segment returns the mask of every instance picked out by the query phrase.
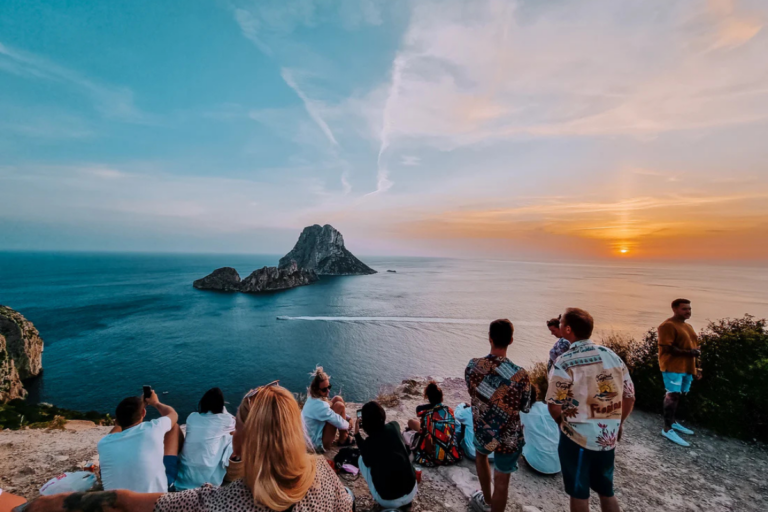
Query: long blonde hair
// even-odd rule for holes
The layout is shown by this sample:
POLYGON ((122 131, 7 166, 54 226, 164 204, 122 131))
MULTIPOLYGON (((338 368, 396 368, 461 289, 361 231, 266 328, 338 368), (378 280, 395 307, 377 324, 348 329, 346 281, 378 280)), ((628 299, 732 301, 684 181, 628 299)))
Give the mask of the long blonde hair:
POLYGON ((271 509, 279 512, 283 511, 304 498, 314 481, 316 472, 316 459, 308 453, 299 406, 291 393, 281 386, 268 386, 259 390, 253 398, 251 409, 245 424, 245 439, 242 457, 245 469, 245 482, 250 489, 255 501, 271 509))
POLYGON ((320 384, 325 380, 330 380, 330 376, 326 373, 324 371, 323 367, 318 365, 313 372, 309 373, 312 379, 310 386, 308 390, 308 394, 313 398, 319 399, 323 399, 327 400, 327 398, 320 394, 320 384))

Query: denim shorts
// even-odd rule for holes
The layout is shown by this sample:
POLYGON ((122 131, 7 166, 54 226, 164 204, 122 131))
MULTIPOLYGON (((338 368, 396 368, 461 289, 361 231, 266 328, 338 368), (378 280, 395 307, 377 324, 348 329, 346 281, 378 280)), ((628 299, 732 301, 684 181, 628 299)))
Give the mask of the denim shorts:
POLYGON ((522 452, 522 448, 520 448, 515 452, 508 454, 504 454, 496 452, 490 452, 482 446, 478 445, 476 438, 474 444, 477 453, 486 456, 490 455, 492 453, 494 454, 494 464, 495 470, 499 472, 499 473, 510 474, 518 470, 518 460, 522 452))
POLYGON ((670 393, 688 393, 691 387, 693 376, 693 374, 668 372, 662 372, 663 379, 666 391, 670 393))

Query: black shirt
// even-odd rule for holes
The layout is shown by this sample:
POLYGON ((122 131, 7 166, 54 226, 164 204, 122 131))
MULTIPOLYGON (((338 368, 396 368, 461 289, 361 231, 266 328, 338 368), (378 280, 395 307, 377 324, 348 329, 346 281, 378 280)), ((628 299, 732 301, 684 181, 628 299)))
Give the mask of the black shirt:
POLYGON ((383 429, 370 435, 364 440, 359 433, 355 436, 364 464, 370 469, 372 481, 377 492, 385 500, 393 500, 408 495, 413 489, 416 483, 415 472, 410 462, 408 452, 400 430, 399 424, 393 421, 385 425, 383 429))

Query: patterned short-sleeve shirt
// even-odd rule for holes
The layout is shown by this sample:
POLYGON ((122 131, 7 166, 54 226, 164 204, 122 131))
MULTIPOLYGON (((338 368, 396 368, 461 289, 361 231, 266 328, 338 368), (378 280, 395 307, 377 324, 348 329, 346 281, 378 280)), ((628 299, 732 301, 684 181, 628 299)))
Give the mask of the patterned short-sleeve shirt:
MULTIPOLYGON (((197 489, 165 494, 159 498, 153 512, 271 512, 270 508, 254 502, 253 494, 243 480, 238 480, 224 487, 214 487, 209 484, 197 489)), ((317 457, 317 470, 314 483, 305 496, 293 508, 293 512, 352 512, 353 500, 339 479, 324 458, 317 457)))
POLYGON ((471 359, 465 371, 465 379, 471 399, 475 438, 476 442, 488 451, 504 454, 512 453, 523 448, 524 440, 519 413, 530 411, 530 379, 526 370, 516 365, 507 358, 489 355, 483 358, 471 359))
POLYGON ((555 343, 551 349, 549 353, 549 359, 547 363, 547 371, 549 372, 557 359, 561 355, 570 349, 570 342, 563 338, 559 338, 555 343))
POLYGON ((608 348, 594 344, 590 339, 572 343, 570 349, 557 359, 550 374, 547 398, 548 403, 562 406, 562 418, 561 429, 564 434, 583 448, 596 451, 615 449, 622 413, 622 399, 635 397, 634 386, 626 366, 620 357, 608 348))

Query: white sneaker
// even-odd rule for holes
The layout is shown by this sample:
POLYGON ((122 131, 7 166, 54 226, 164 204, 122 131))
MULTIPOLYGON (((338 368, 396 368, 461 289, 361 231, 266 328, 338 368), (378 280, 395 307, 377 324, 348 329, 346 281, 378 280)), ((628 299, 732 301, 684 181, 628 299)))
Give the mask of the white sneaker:
POLYGON ((690 435, 694 435, 694 431, 691 430, 685 427, 678 423, 674 423, 671 428, 683 434, 690 435))
POLYGON ((480 512, 490 512, 492 507, 485 502, 482 490, 477 490, 470 498, 470 504, 473 511, 480 512))
POLYGON ((662 435, 674 443, 684 447, 688 447, 691 445, 685 441, 672 429, 668 431, 661 430, 662 435))

